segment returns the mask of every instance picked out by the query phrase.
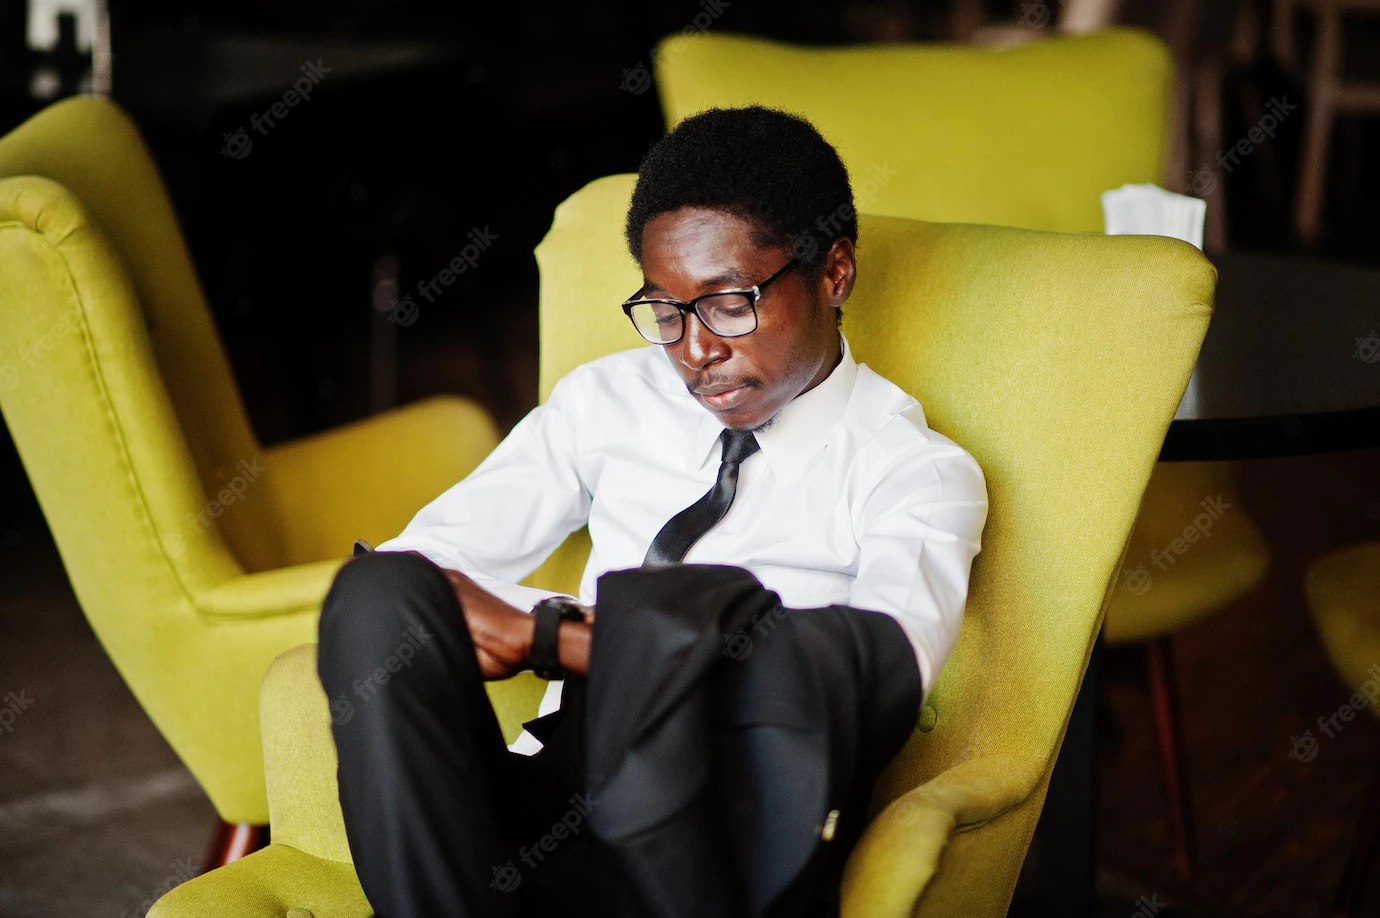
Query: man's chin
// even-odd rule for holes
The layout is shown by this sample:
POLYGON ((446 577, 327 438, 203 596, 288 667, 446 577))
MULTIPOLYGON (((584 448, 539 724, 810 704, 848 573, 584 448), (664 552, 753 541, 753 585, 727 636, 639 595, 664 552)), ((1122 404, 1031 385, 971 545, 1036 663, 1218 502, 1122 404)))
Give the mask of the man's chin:
POLYGON ((754 430, 769 423, 774 416, 774 412, 766 410, 767 406, 761 404, 755 399, 749 402, 724 409, 715 409, 701 400, 701 404, 725 427, 737 430, 754 430))

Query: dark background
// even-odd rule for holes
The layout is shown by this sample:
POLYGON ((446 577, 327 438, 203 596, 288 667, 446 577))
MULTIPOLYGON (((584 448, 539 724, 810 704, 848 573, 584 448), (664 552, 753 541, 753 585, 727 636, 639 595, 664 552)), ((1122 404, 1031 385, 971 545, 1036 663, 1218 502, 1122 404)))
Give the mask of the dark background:
MULTIPOLYGON (((531 252, 548 227, 554 206, 593 178, 632 170, 663 128, 656 92, 645 77, 657 39, 684 28, 703 7, 683 0, 655 4, 540 1, 502 4, 340 3, 117 3, 112 11, 113 97, 134 114, 162 170, 257 431, 269 443, 357 418, 370 410, 368 368, 373 265, 379 257, 394 256, 403 294, 435 275, 463 246, 470 229, 489 227, 499 241, 432 305, 418 297, 419 321, 399 329, 399 402, 444 390, 472 395, 489 405, 505 429, 535 403, 536 269, 531 252), (291 84, 245 87, 228 78, 209 49, 236 41, 285 44, 282 56, 334 66, 305 101, 261 136, 251 125, 291 84), (399 47, 419 60, 342 72, 341 59, 378 54, 399 47), (238 130, 253 140, 249 154, 238 160, 222 152, 238 130)), ((734 0, 720 6, 712 28, 813 43, 945 39, 951 14, 948 3, 835 3, 734 0)), ((1289 248, 1288 205, 1303 118, 1288 118, 1274 144, 1227 177, 1230 231, 1236 248, 1289 248)), ((1351 234, 1350 225, 1374 217, 1380 192, 1361 164, 1373 144, 1374 121, 1342 118, 1334 150, 1324 248, 1342 258, 1380 262, 1370 234, 1351 234)), ((80 59, 73 50, 43 56, 27 50, 23 38, 24 4, 8 0, 0 4, 0 123, 6 129, 49 102, 28 92, 34 68, 54 65, 64 76, 64 93, 76 90, 80 59)), ((1249 126, 1235 100, 1243 84, 1269 98, 1283 91, 1301 99, 1306 89, 1263 57, 1227 76, 1224 137, 1240 137, 1249 126)), ((1349 63, 1379 60, 1380 31, 1357 19, 1349 63)), ((1127 2, 1121 21, 1158 29, 1166 11, 1163 3, 1127 2)), ((1223 40, 1230 3, 1204 3, 1203 42, 1223 40)), ((1020 3, 990 2, 993 17, 1020 10, 1020 3)))
MULTIPOLYGON (((644 74, 656 41, 685 27, 703 7, 694 2, 516 2, 463 5, 404 2, 114 3, 114 96, 137 120, 161 168, 255 428, 267 444, 350 421, 371 412, 370 348, 378 333, 376 271, 395 265, 401 294, 413 294, 420 310, 415 324, 388 327, 397 337, 397 403, 444 391, 472 395, 507 429, 536 402, 537 272, 532 253, 559 202, 596 177, 632 170, 664 128, 655 90, 644 74), (305 101, 262 136, 250 124, 291 86, 258 73, 252 49, 296 64, 311 59, 333 68, 305 101), (471 229, 487 227, 498 241, 431 304, 415 293, 463 248, 471 229), (240 159, 226 142, 243 129, 253 147, 240 159)), ((1131 916, 1140 896, 1155 896, 1195 915, 1320 915, 1336 882, 1370 769, 1380 755, 1380 729, 1359 722, 1306 769, 1287 757, 1289 737, 1347 697, 1313 636, 1297 586, 1304 566, 1328 547, 1380 534, 1380 455, 1370 452, 1247 463, 1244 491, 1277 553, 1269 581, 1247 599, 1176 637, 1203 862, 1200 880, 1187 886, 1172 877, 1144 697, 1131 653, 1109 651, 1103 714, 1099 892, 1102 915, 1131 916)), ((131 776, 171 774, 178 766, 96 644, 76 604, 8 434, 0 437, 0 687, 29 686, 41 712, 0 747, 0 915, 95 914, 72 903, 91 901, 118 915, 160 891, 198 858, 213 815, 193 783, 166 786, 160 801, 98 818, 16 817, 77 787, 119 788, 131 776)), ((1305 106, 1224 181, 1228 231, 1233 250, 1299 252, 1289 221, 1309 92, 1302 78, 1271 63, 1261 35, 1257 54, 1229 66, 1222 93, 1225 139, 1241 138, 1255 121, 1248 100, 1287 95, 1305 106)), ((730 0, 711 28, 810 43, 950 39, 951 2, 801 2, 730 0)), ((1380 119, 1340 118, 1334 137, 1318 256, 1380 268, 1380 119)), ((25 48, 23 2, 0 0, 0 134, 79 85, 85 62, 70 45, 45 55, 25 48), (34 93, 35 75, 48 69, 58 77, 53 93, 34 93)), ((1347 70, 1380 78, 1380 18, 1347 21, 1347 70)), ((1222 49, 1236 2, 1205 0, 1195 56, 1222 49)), ((1119 21, 1161 31, 1168 3, 1126 0, 1119 21)), ((1026 899, 1050 853, 1036 846, 1027 862, 1026 899)), ((987 2, 992 17, 1018 15, 1021 2, 987 2)), ((1297 44, 1307 61, 1311 18, 1300 17, 1297 44)), ((1245 0, 1267 22, 1269 3, 1245 0)))

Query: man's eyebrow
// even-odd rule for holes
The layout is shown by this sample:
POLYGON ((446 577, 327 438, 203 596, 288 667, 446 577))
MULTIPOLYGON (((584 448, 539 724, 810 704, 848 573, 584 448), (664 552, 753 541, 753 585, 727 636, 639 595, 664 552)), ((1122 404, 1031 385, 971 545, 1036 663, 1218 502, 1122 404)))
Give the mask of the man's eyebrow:
MULTIPOLYGON (((743 271, 729 269, 701 281, 699 286, 707 290, 733 286, 749 286, 755 279, 753 275, 743 271)), ((648 292, 653 291, 666 292, 666 288, 662 287, 654 281, 644 276, 644 282, 640 292, 648 292)))

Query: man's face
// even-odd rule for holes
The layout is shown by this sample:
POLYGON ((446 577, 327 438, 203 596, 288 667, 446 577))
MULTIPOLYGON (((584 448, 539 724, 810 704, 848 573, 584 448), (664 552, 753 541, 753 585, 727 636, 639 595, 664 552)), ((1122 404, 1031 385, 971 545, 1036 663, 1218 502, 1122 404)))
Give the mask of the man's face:
MULTIPOLYGON (((799 268, 788 273, 766 288, 757 306, 758 328, 746 336, 722 338, 707 329, 694 313, 686 313, 684 337, 664 349, 692 395, 726 427, 751 430, 769 421, 785 403, 827 378, 841 357, 836 312, 850 294, 855 273, 851 243, 840 239, 830 250, 819 282, 807 281, 799 268)), ((643 296, 670 298, 686 302, 700 295, 728 288, 743 288, 758 284, 782 268, 792 257, 787 247, 763 247, 753 239, 753 225, 740 216, 708 208, 686 207, 653 218, 645 225, 642 244, 643 296)))

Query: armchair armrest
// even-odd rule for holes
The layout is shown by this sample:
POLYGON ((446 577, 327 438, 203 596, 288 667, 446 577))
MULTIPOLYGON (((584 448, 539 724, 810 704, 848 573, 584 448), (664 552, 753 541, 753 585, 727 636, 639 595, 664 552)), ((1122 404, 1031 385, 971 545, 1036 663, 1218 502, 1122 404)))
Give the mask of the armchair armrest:
POLYGON ((367 918, 373 911, 359 883, 353 865, 318 857, 276 841, 266 848, 230 864, 194 878, 164 894, 148 913, 147 918, 280 918, 367 918))
MULTIPOLYGON (((267 794, 273 840, 329 860, 349 862, 351 858, 339 801, 336 748, 331 732, 332 723, 347 727, 355 715, 355 705, 368 703, 348 694, 327 699, 316 672, 317 646, 313 643, 295 647, 279 655, 263 678, 259 702, 267 794)), ((547 683, 527 673, 485 685, 508 742, 516 738, 523 722, 534 717, 547 683)))
POLYGON ((857 918, 908 918, 921 894, 939 869, 940 857, 954 835, 979 828, 1023 802, 1038 786, 1042 773, 1040 767, 1023 757, 997 754, 973 758, 955 766, 897 798, 872 820, 847 863, 843 879, 843 917, 857 918))
POLYGON ((264 452, 265 475, 283 534, 289 565, 345 556, 354 540, 362 538, 377 543, 398 534, 420 508, 471 472, 498 443, 498 433, 486 412, 473 401, 453 396, 435 396, 323 432, 273 446, 264 452))
POLYGON ((336 573, 346 559, 342 557, 318 562, 236 576, 199 595, 196 600, 197 610, 209 617, 236 620, 244 620, 302 613, 317 613, 336 573))

